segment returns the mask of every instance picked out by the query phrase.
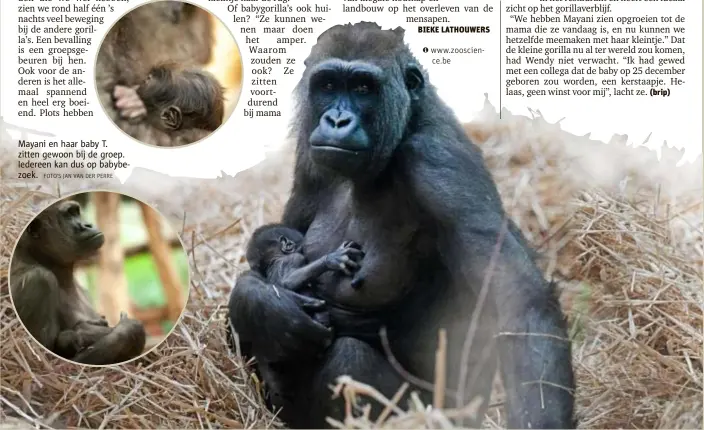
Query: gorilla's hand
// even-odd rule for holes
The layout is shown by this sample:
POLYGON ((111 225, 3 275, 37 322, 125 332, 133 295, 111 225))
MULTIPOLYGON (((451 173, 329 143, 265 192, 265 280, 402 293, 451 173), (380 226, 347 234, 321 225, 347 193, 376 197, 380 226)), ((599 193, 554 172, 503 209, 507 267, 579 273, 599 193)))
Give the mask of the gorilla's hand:
POLYGON ((294 358, 303 358, 315 356, 324 350, 332 341, 332 331, 315 320, 312 315, 324 309, 326 302, 313 298, 304 296, 293 291, 268 285, 261 279, 251 273, 240 276, 231 294, 229 306, 231 322, 241 339, 252 344, 254 356, 267 361, 282 361, 294 358))
POLYGON ((106 327, 110 326, 105 316, 100 316, 99 318, 87 320, 86 319, 85 323, 98 326, 106 327))
POLYGON ((360 269, 360 260, 364 257, 364 253, 361 249, 361 246, 354 242, 350 241, 346 241, 336 250, 326 256, 325 259, 326 265, 329 270, 336 270, 341 272, 348 276, 351 276, 360 269))
POLYGON ((146 107, 137 94, 136 86, 134 87, 130 87, 119 85, 115 85, 112 95, 115 108, 119 111, 121 118, 134 122, 139 122, 147 113, 146 107))
POLYGON ((293 357, 302 357, 315 356, 324 350, 332 341, 332 331, 323 325, 314 318, 315 313, 325 309, 325 302, 317 299, 305 296, 289 290, 278 289, 278 296, 271 297, 271 308, 266 313, 264 320, 268 326, 266 330, 267 336, 263 339, 267 345, 262 353, 256 342, 255 347, 259 353, 265 355, 270 360, 274 357, 281 360, 293 357))

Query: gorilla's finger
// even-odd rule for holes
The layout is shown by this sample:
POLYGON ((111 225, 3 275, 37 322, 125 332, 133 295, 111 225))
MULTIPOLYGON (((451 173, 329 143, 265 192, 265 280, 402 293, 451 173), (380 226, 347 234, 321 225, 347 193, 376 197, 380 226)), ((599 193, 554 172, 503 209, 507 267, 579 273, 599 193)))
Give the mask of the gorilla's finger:
POLYGON ((138 108, 134 108, 129 111, 129 118, 136 118, 141 116, 146 115, 147 112, 145 108, 140 107, 138 108))
POLYGON ((325 309, 326 303, 325 301, 321 300, 313 300, 313 301, 302 303, 301 305, 304 310, 308 312, 315 312, 320 311, 325 309))
POLYGON ((125 87, 118 85, 117 85, 113 88, 112 95, 113 97, 117 98, 121 97, 124 93, 126 89, 125 87))
POLYGON ((304 309, 310 311, 314 311, 323 310, 326 304, 325 301, 310 297, 304 296, 300 294, 294 292, 290 292, 295 302, 304 309))
POLYGON ((346 263, 345 264, 345 269, 353 271, 353 272, 359 270, 360 266, 360 264, 354 261, 350 261, 346 263))
POLYGON ((364 257, 365 253, 362 250, 354 248, 347 248, 345 254, 348 258, 355 260, 360 260, 364 257))
POLYGON ((353 241, 347 241, 343 243, 343 245, 345 248, 356 249, 361 249, 361 245, 353 241))

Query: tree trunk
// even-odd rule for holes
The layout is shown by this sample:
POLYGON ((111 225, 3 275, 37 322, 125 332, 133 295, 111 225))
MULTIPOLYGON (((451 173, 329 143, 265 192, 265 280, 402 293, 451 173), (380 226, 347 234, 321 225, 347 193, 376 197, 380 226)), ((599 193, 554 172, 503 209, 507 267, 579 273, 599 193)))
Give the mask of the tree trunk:
POLYGON ((105 241, 100 251, 98 270, 98 295, 99 299, 96 307, 99 313, 104 314, 111 327, 119 322, 120 312, 130 312, 128 286, 124 268, 124 255, 120 240, 120 223, 119 214, 120 194, 111 192, 93 192, 96 211, 96 219, 98 227, 103 233, 105 237, 105 241))
POLYGON ((161 228, 160 215, 145 203, 139 202, 148 235, 149 247, 151 251, 153 259, 158 271, 167 301, 168 317, 172 322, 177 321, 184 307, 185 301, 181 283, 171 255, 171 248, 168 240, 163 237, 161 228))

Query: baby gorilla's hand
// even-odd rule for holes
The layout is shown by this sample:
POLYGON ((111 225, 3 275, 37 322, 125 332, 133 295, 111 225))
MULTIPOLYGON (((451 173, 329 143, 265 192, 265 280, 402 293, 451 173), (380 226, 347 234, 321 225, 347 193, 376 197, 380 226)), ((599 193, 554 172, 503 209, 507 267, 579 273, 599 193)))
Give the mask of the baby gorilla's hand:
POLYGON ((364 257, 364 253, 361 249, 361 246, 354 242, 350 241, 346 241, 336 250, 326 256, 326 261, 327 267, 331 270, 336 270, 341 272, 348 276, 352 276, 360 267, 360 260, 364 257))
POLYGON ((119 112, 121 117, 130 121, 137 121, 147 114, 147 111, 145 105, 137 94, 136 87, 129 87, 120 85, 116 85, 113 90, 113 98, 115 107, 119 112))

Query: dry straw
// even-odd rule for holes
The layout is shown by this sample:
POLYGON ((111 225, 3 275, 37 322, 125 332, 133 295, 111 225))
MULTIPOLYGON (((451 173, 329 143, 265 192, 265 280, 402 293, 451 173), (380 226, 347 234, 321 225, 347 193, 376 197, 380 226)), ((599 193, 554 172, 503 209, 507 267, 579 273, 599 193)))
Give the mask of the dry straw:
MULTIPOLYGON (((502 193, 508 211, 544 255, 542 262, 546 276, 560 281, 561 298, 570 321, 577 389, 578 416, 581 428, 702 428, 702 349, 703 265, 701 164, 676 168, 670 159, 659 163, 652 152, 630 149, 616 139, 607 145, 570 135, 540 118, 532 119, 504 114, 501 122, 493 110, 487 109, 476 123, 466 126, 469 133, 480 145, 502 193)), ((5 181, 0 184, 0 360, 2 427, 172 428, 256 428, 281 426, 264 406, 258 382, 247 365, 228 350, 224 330, 226 297, 239 271, 246 269, 243 246, 250 232, 260 224, 278 219, 290 187, 291 154, 272 156, 267 162, 234 178, 179 181, 179 188, 167 194, 132 187, 130 193, 154 205, 180 227, 194 274, 186 314, 168 340, 141 360, 111 369, 82 368, 54 358, 31 340, 17 320, 7 293, 7 271, 11 249, 22 229, 41 204, 63 191, 48 182, 39 187, 5 181)), ((410 404, 398 404, 399 395, 386 399, 372 387, 342 377, 330 393, 346 399, 349 413, 344 422, 329 422, 341 428, 451 428, 455 418, 474 414, 476 404, 457 410, 424 405, 413 395, 410 404), (372 423, 361 400, 380 402, 386 409, 382 417, 372 423)), ((497 388, 484 426, 496 429, 504 425, 501 391, 497 388)), ((5 166, 5 175, 11 175, 12 166, 5 166)))

